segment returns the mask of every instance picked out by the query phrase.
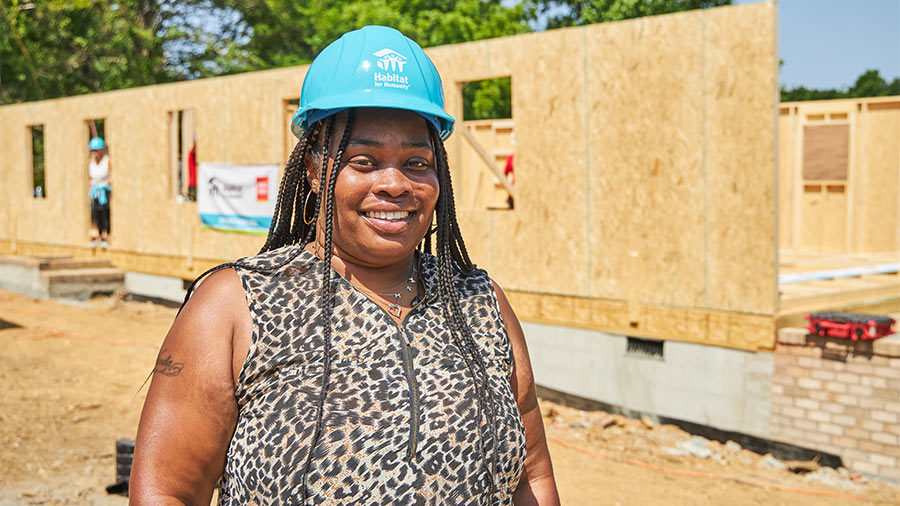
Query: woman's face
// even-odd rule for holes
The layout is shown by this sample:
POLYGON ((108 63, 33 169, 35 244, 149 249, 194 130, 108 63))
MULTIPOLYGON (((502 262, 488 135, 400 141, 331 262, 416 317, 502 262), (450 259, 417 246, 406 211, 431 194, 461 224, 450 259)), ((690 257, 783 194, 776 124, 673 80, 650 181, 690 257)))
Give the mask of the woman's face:
MULTIPOLYGON (((335 189, 333 241, 338 254, 342 259, 373 267, 388 265, 408 259, 431 225, 439 190, 433 147, 425 119, 413 112, 395 109, 359 108, 339 167, 335 189)), ((341 114, 336 120, 330 143, 330 161, 332 165, 346 122, 346 114, 341 114)), ((316 233, 320 241, 324 243, 324 198, 316 233)), ((311 172, 314 191, 324 190, 324 184, 311 172)))

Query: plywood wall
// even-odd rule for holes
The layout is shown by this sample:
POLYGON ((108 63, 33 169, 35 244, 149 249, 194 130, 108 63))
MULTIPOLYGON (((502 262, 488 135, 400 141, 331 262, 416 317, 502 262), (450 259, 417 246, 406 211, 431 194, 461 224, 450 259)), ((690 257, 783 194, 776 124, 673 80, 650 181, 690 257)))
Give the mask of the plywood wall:
POLYGON ((654 17, 440 48, 431 53, 442 72, 458 82, 511 75, 516 136, 516 209, 507 213, 463 213, 465 232, 475 240, 493 242, 492 255, 483 262, 500 281, 523 291, 631 301, 635 312, 649 304, 763 313, 772 312, 775 302, 775 116, 776 106, 775 5, 767 3, 654 17))
POLYGON ((779 124, 780 195, 779 199, 780 225, 779 245, 784 250, 845 253, 867 253, 900 251, 900 97, 878 97, 876 98, 784 103, 780 105, 779 124))
MULTIPOLYGON (((523 319, 593 327, 641 335, 750 348, 770 346, 775 341, 767 323, 776 306, 776 8, 773 1, 444 46, 427 50, 443 77, 448 112, 462 118, 461 83, 511 75, 517 185, 515 210, 498 212, 472 205, 485 170, 465 155, 465 141, 455 134, 448 142, 462 229, 476 262, 506 288, 523 319)), ((83 119, 106 117, 107 138, 113 150, 112 250, 131 265, 142 255, 153 256, 153 271, 160 271, 160 258, 169 258, 176 274, 190 273, 211 261, 255 253, 262 241, 260 237, 214 232, 201 228, 194 204, 175 201, 169 158, 169 111, 191 109, 195 112, 198 160, 237 163, 283 162, 285 157, 285 101, 296 98, 306 66, 0 108, 0 133, 5 140, 0 162, 4 201, 0 206, 0 242, 83 247, 88 237, 86 154, 83 119), (57 193, 43 202, 31 197, 25 124, 46 122, 48 191, 57 193)))
POLYGON ((303 67, 69 98, 0 108, 0 132, 4 138, 1 155, 3 204, 0 209, 0 237, 52 245, 88 246, 90 221, 88 202, 87 148, 84 119, 104 117, 112 169, 111 224, 114 250, 169 257, 217 259, 251 254, 259 249, 260 237, 216 232, 201 227, 195 203, 176 200, 177 179, 170 162, 170 114, 181 109, 194 110, 198 160, 235 163, 283 163, 284 157, 280 140, 283 130, 283 100, 297 96, 303 67), (26 125, 45 124, 47 199, 33 199, 31 193, 30 143, 26 125))

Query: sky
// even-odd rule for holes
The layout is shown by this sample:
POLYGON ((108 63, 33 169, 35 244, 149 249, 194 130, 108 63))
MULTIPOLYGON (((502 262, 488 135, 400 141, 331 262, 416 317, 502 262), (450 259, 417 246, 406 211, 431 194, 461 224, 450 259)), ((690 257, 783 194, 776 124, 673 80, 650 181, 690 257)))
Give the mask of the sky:
MULTIPOLYGON (((846 88, 853 84, 858 76, 869 69, 877 69, 888 82, 900 76, 900 0, 780 0, 778 10, 779 53, 783 62, 780 79, 782 84, 790 88, 798 86, 821 89, 846 88)), ((735 4, 755 3, 760 0, 733 0, 735 4)))

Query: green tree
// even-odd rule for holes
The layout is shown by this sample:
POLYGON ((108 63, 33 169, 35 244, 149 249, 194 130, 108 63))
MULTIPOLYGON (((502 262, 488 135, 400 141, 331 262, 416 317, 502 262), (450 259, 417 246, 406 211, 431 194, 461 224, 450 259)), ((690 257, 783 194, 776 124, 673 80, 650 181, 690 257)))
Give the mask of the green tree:
POLYGON ((309 62, 326 46, 347 31, 371 24, 380 24, 394 27, 426 47, 522 33, 530 30, 520 6, 506 7, 498 0, 340 0, 328 2, 313 0, 211 0, 211 4, 216 8, 239 13, 248 41, 242 48, 250 55, 234 70, 251 70, 299 64, 309 62))
POLYGON ((80 0, 73 2, 57 0, 42 2, 26 2, 15 0, 1 0, 0 5, 0 104, 95 92, 169 81, 175 77, 168 69, 163 47, 166 38, 159 36, 172 12, 164 2, 133 0, 115 2, 80 0))
POLYGON ((528 17, 532 22, 537 22, 540 18, 544 18, 548 29, 636 18, 653 15, 658 15, 697 9, 708 8, 731 4, 731 0, 524 0, 523 6, 528 17))
POLYGON ((464 120, 473 120, 503 118, 512 118, 511 101, 511 77, 504 77, 467 83, 463 89, 464 120))
POLYGON ((900 95, 900 77, 896 78, 889 83, 881 76, 879 71, 871 69, 866 71, 857 78, 854 84, 845 91, 838 89, 811 89, 801 86, 791 88, 781 87, 781 102, 816 100, 826 100, 842 98, 857 98, 900 95))
POLYGON ((868 70, 857 78, 856 82, 850 87, 847 93, 848 97, 862 97, 883 96, 888 94, 888 84, 881 76, 878 70, 868 70))

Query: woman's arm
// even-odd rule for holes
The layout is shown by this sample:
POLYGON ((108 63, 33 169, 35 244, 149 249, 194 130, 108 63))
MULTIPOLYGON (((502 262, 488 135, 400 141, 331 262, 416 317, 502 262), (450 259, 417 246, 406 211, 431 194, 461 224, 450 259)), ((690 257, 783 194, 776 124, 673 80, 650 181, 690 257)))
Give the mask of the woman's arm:
POLYGON ((540 410, 537 399, 533 373, 523 331, 519 322, 502 289, 494 282, 494 289, 498 300, 502 318, 507 329, 512 348, 514 361, 511 385, 524 423, 527 443, 527 454, 524 471, 514 496, 514 502, 517 506, 536 505, 559 505, 559 498, 549 453, 540 410))
POLYGON ((250 333, 250 316, 239 278, 231 268, 211 274, 200 286, 178 316, 163 343, 153 373, 153 377, 143 409, 137 436, 130 486, 130 504, 209 504, 215 484, 223 470, 227 447, 236 425, 237 407, 234 395, 234 371, 244 360, 234 361, 233 343, 242 341, 250 333))

